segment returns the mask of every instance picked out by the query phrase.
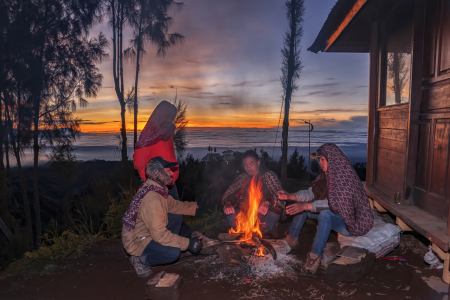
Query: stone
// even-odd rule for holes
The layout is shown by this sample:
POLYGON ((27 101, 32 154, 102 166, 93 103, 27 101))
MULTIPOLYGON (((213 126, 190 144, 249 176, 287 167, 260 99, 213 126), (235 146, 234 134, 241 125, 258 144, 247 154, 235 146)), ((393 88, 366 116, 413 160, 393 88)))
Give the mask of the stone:
POLYGON ((331 262, 328 266, 325 276, 325 283, 333 283, 344 282, 351 283, 358 282, 369 274, 372 270, 374 266, 376 261, 376 257, 374 253, 369 252, 361 261, 351 264, 342 265, 331 262))
POLYGON ((325 246, 323 254, 323 258, 321 261, 322 266, 326 269, 327 269, 330 263, 336 258, 336 254, 339 252, 340 248, 338 243, 336 242, 327 242, 326 246, 325 246))
POLYGON ((147 281, 145 289, 146 291, 146 298, 149 300, 179 300, 182 291, 184 287, 184 280, 179 274, 173 273, 166 273, 165 271, 161 271, 153 276, 147 281))
POLYGON ((419 299, 436 300, 448 300, 449 292, 449 285, 445 284, 441 279, 442 274, 442 270, 428 269, 423 269, 419 270, 415 270, 412 274, 411 288, 412 294, 417 295, 419 299))

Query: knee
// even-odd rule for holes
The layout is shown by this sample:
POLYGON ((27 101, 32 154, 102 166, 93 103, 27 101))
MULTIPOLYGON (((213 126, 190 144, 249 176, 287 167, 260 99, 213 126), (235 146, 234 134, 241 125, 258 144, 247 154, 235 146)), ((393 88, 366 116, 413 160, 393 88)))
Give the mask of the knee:
POLYGON ((325 220, 329 220, 332 215, 332 212, 329 210, 324 210, 320 212, 319 217, 319 222, 325 220))
POLYGON ((170 248, 166 250, 166 254, 165 255, 166 259, 166 263, 170 263, 174 262, 180 257, 181 251, 179 248, 170 247, 170 248))

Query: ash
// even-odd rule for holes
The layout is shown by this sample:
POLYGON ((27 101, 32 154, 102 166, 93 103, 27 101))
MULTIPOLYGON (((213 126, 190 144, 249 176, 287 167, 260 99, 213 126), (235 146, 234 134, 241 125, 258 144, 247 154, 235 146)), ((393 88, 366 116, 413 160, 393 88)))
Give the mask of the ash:
POLYGON ((287 277, 296 277, 301 267, 302 262, 291 255, 286 255, 277 253, 277 260, 274 260, 270 254, 263 257, 253 256, 249 259, 248 263, 251 268, 251 273, 255 276, 259 278, 287 277))
POLYGON ((295 278, 300 270, 302 262, 293 256, 281 254, 277 253, 277 260, 273 259, 272 255, 269 254, 263 257, 256 256, 252 256, 248 259, 246 264, 239 264, 224 263, 220 262, 217 255, 213 255, 205 257, 197 257, 192 261, 187 261, 182 264, 183 268, 190 270, 194 273, 194 277, 200 279, 208 281, 211 280, 216 280, 241 281, 246 278, 257 279, 264 279, 286 277, 295 278))

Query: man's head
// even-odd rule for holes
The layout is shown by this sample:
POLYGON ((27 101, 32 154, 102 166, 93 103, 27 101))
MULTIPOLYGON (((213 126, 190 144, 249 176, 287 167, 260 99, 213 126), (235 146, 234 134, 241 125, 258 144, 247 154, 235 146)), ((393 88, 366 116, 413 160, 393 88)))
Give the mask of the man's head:
POLYGON ((258 173, 259 171, 260 164, 259 157, 255 151, 253 150, 249 150, 244 153, 243 158, 243 165, 245 170, 248 175, 252 176, 258 173))
POLYGON ((319 164, 323 172, 327 172, 328 168, 328 162, 326 158, 319 149, 315 152, 314 153, 310 153, 310 157, 314 159, 318 159, 319 160, 319 164))
POLYGON ((147 164, 145 172, 146 174, 146 178, 154 181, 164 186, 173 184, 173 171, 178 167, 178 162, 170 162, 166 160, 161 157, 155 157, 151 158, 147 164))

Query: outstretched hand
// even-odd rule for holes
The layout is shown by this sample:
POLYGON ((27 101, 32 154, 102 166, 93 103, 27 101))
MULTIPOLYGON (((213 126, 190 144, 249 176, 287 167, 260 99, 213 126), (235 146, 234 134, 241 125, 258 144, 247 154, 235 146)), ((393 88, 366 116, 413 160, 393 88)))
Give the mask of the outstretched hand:
POLYGON ((312 210, 312 206, 311 204, 303 203, 294 203, 296 204, 292 204, 286 207, 286 213, 290 215, 294 215, 302 212, 307 210, 308 211, 312 210))
POLYGON ((224 207, 223 210, 226 215, 235 214, 235 210, 233 206, 230 202, 227 202, 224 207))
POLYGON ((277 192, 277 195, 280 200, 295 200, 295 194, 287 193, 286 191, 282 190, 281 190, 277 192))
POLYGON ((260 205, 258 209, 258 213, 265 216, 267 214, 270 203, 269 201, 266 201, 264 202, 260 205))

